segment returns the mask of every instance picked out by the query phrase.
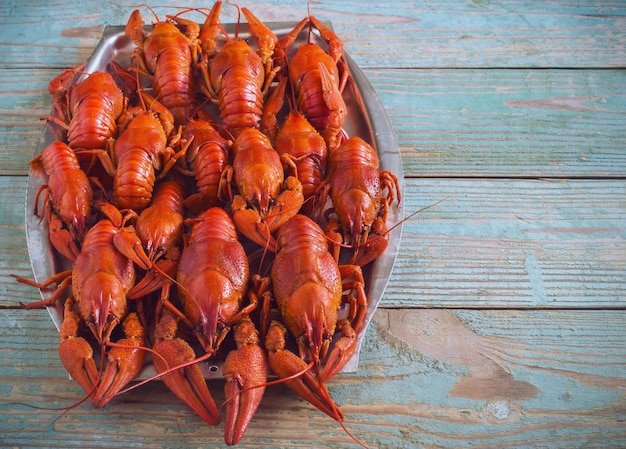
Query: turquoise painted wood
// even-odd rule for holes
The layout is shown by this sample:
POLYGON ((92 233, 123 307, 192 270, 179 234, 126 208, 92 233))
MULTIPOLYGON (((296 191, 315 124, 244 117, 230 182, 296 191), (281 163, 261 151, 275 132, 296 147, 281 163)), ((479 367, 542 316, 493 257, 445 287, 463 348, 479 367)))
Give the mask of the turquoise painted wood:
MULTIPOLYGON (((348 51, 367 76, 385 107, 400 147, 404 170, 404 214, 441 202, 404 222, 401 250, 384 297, 364 340, 358 372, 333 378, 328 389, 346 415, 345 427, 371 448, 626 448, 626 313, 626 97, 624 93, 626 56, 626 4, 622 2, 561 1, 529 2, 522 0, 414 2, 323 1, 311 5, 313 14, 332 23, 348 51)), ((59 1, 52 4, 8 0, 0 5, 0 431, 0 447, 38 448, 105 447, 195 448, 223 447, 222 426, 208 427, 157 381, 126 394, 99 410, 86 403, 67 411, 33 407, 62 408, 79 402, 85 393, 69 378, 57 355, 58 333, 45 310, 25 311, 18 304, 39 300, 38 290, 16 282, 11 275, 32 276, 24 228, 28 168, 51 105, 46 83, 60 72, 85 61, 97 45, 105 25, 124 25, 134 3, 125 0, 117 3, 59 1)), ((338 424, 279 385, 269 389, 239 448, 358 448, 338 424)), ((268 0, 242 2, 264 21, 297 21, 307 13, 307 2, 268 0)), ((224 399, 221 380, 209 384, 218 402, 224 399)), ((222 20, 236 21, 236 8, 227 2, 222 20)), ((191 0, 185 5, 207 7, 212 3, 191 0)), ((174 10, 157 7, 160 18, 174 10)))
MULTIPOLYGON (((347 49, 361 67, 394 68, 478 68, 581 67, 610 68, 623 67, 626 62, 626 24, 624 3, 611 1, 593 2, 582 0, 570 2, 565 6, 559 1, 544 2, 539 6, 529 1, 470 1, 450 0, 433 3, 429 2, 397 1, 392 5, 375 1, 337 1, 324 0, 311 5, 312 13, 322 19, 332 21, 335 29, 343 38, 347 49)), ((0 44, 0 67, 13 68, 48 67, 72 67, 86 60, 100 36, 103 26, 124 24, 134 3, 126 1, 112 3, 106 6, 95 0, 86 1, 81 8, 67 2, 59 2, 49 9, 36 0, 24 2, 10 0, 3 3, 0 13, 3 19, 0 35, 12 37, 0 44), (36 27, 42 17, 46 18, 44 27, 36 27), (25 47, 29 50, 29 59, 24 58, 25 47)), ((270 0, 266 2, 245 2, 251 10, 257 4, 255 14, 263 21, 297 21, 307 13, 307 2, 270 0)), ((227 5, 222 16, 224 21, 236 22, 238 10, 232 5, 227 5)), ((187 1, 184 6, 210 7, 211 2, 187 1)), ((154 8, 160 17, 173 11, 162 8, 154 8)), ((197 21, 204 21, 203 16, 198 14, 197 21)))
MULTIPOLYGON (((623 125, 626 73, 622 70, 554 70, 372 69, 365 69, 365 73, 385 107, 402 152, 406 177, 506 177, 621 178, 626 171, 626 129, 623 125)), ((0 83, 6 87, 0 94, 0 156, 0 173, 24 175, 40 137, 43 124, 39 118, 51 112, 51 100, 47 90, 47 82, 62 70, 42 69, 30 70, 18 69, 0 71, 0 83)))
MULTIPOLYGON (((358 373, 340 376, 329 383, 329 390, 346 414, 346 427, 369 446, 383 448, 535 447, 542 444, 550 448, 593 447, 619 447, 626 444, 622 390, 626 380, 624 311, 540 311, 412 310, 380 309, 366 335, 358 373)), ((69 411, 37 409, 33 407, 66 407, 83 398, 83 391, 63 375, 63 368, 54 356, 56 341, 44 311, 30 311, 28 330, 22 326, 23 313, 4 309, 0 315, 6 325, 0 331, 0 358, 11 361, 0 366, 1 404, 0 424, 4 432, 0 439, 6 447, 142 447, 224 447, 221 428, 206 426, 157 381, 130 392, 100 411, 85 403, 69 411), (42 364, 46 365, 46 375, 42 378, 42 364)), ((269 388, 241 447, 283 448, 287 447, 348 448, 356 447, 336 423, 280 386, 269 388)), ((218 402, 223 400, 221 380, 209 384, 218 402)))
MULTIPOLYGON (((405 215, 438 202, 442 202, 414 216, 405 223, 398 258, 382 302, 383 307, 517 308, 522 307, 577 308, 624 307, 626 299, 626 258, 626 184, 613 178, 600 183, 595 180, 405 179, 405 215)), ((23 228, 27 177, 0 177, 0 192, 7 191, 0 199, 0 206, 12 212, 0 217, 0 224, 6 227, 7 243, 0 247, 0 273, 32 276, 23 228)), ((27 295, 32 300, 38 299, 38 293, 5 277, 0 279, 0 290, 8 294, 0 297, 0 303, 15 305, 27 295)))

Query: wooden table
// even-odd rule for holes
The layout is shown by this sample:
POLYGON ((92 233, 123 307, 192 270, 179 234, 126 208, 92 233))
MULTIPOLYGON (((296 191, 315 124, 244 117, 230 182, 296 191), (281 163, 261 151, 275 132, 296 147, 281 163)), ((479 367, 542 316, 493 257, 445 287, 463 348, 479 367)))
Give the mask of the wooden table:
MULTIPOLYGON (((403 155, 406 212, 446 200, 405 222, 400 252, 389 285, 366 336, 357 373, 337 376, 328 387, 345 414, 347 429, 372 448, 626 447, 626 181, 626 4, 618 1, 525 2, 520 0, 480 1, 323 1, 310 4, 312 14, 332 22, 346 49, 374 86, 389 116, 403 155)), ((223 447, 222 426, 210 428, 157 381, 117 398, 102 410, 85 403, 68 411, 49 409, 73 405, 84 393, 67 375, 57 356, 58 335, 46 310, 23 311, 18 303, 38 300, 38 290, 16 283, 9 274, 32 276, 24 230, 25 198, 29 165, 51 106, 46 83, 57 74, 88 59, 101 37, 104 26, 125 24, 135 2, 61 1, 44 6, 39 1, 9 0, 0 5, 0 447, 223 447)), ((356 448, 338 424, 279 385, 269 389, 240 447, 289 448, 356 448)), ((307 14, 306 2, 241 2, 265 21, 295 21, 307 14)), ((222 21, 237 21, 236 8, 225 6, 222 21)), ((219 402, 222 384, 212 385, 219 402)), ((174 10, 156 9, 161 18, 174 10)), ((190 1, 189 5, 206 7, 212 4, 190 1)))

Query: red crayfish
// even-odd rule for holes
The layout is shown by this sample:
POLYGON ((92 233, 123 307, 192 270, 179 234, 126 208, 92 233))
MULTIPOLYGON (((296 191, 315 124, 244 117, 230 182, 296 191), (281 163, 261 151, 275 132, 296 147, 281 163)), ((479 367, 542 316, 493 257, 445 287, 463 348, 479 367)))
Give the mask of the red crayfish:
POLYGON ((390 237, 386 222, 393 203, 401 200, 400 184, 393 172, 381 170, 376 149, 359 135, 349 136, 344 125, 348 110, 343 91, 351 76, 340 39, 314 15, 306 17, 281 39, 246 8, 242 8, 250 38, 244 38, 238 22, 232 37, 218 21, 223 3, 217 0, 201 25, 175 14, 145 30, 139 9, 132 12, 125 28, 125 42, 136 47, 125 67, 112 60, 108 69, 134 81, 119 88, 114 73, 96 72, 71 80, 80 68, 65 72, 49 84, 54 103, 48 123, 62 126, 55 138, 31 163, 33 170, 42 169, 47 180, 35 193, 34 215, 39 215, 41 195, 50 243, 73 264, 41 283, 18 277, 20 281, 42 289, 57 285, 52 296, 24 307, 45 307, 64 300, 58 353, 65 367, 98 407, 104 406, 138 375, 149 352, 157 377, 207 423, 215 425, 221 421, 220 409, 208 388, 201 362, 223 364, 226 445, 238 444, 248 427, 267 387, 281 382, 344 427, 344 415, 325 386, 354 357, 371 308, 368 298, 368 265, 383 253, 390 237), (307 25, 308 41, 295 45, 307 25), (79 163, 80 155, 90 155, 89 166, 79 163), (91 171, 98 160, 104 172, 91 171), (289 111, 281 111, 288 96, 289 111), (263 252, 258 268, 253 262, 263 252))

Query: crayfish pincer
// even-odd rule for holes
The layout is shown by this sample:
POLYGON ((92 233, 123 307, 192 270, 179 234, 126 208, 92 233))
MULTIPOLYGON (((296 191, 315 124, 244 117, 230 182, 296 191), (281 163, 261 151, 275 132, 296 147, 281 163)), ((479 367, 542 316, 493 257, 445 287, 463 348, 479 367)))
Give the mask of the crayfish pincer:
POLYGON ((252 419, 260 403, 264 393, 268 374, 268 367, 266 355, 260 343, 260 336, 251 319, 246 316, 235 326, 234 337, 237 348, 229 352, 224 363, 223 372, 226 381, 225 385, 226 409, 226 422, 224 436, 226 444, 233 445, 238 443, 252 419))

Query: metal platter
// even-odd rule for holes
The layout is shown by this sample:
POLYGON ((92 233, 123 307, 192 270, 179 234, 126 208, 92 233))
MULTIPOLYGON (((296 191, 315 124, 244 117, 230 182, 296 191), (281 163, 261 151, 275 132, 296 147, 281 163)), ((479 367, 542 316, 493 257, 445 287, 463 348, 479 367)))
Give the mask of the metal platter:
MULTIPOLYGON (((404 193, 402 161, 399 148, 385 110, 371 85, 363 73, 350 57, 346 55, 352 77, 343 93, 348 110, 344 128, 349 136, 359 136, 375 148, 379 156, 381 170, 389 170, 397 176, 400 183, 400 192, 404 193)), ((357 371, 359 354, 366 329, 384 293, 398 252, 402 230, 403 208, 395 202, 390 211, 387 224, 390 229, 389 244, 384 253, 364 270, 368 308, 364 323, 357 336, 358 344, 356 353, 341 372, 353 372, 357 371)), ((72 267, 58 255, 49 243, 47 222, 34 215, 33 211, 37 190, 47 182, 46 176, 31 169, 28 181, 28 191, 25 208, 26 228, 28 249, 35 280, 41 282, 58 272, 72 267)), ((84 68, 85 72, 104 71, 111 60, 124 66, 129 65, 134 45, 124 34, 124 26, 109 26, 104 29, 103 37, 84 68)), ((45 125, 35 156, 60 137, 56 134, 57 127, 45 125)), ((292 30, 297 22, 268 22, 269 26, 279 39, 292 30)), ((222 378, 222 371, 220 362, 211 362, 200 365, 206 378, 222 378)), ((58 330, 62 322, 63 306, 59 304, 48 308, 51 317, 58 330)), ((149 357, 138 379, 147 378, 155 373, 149 357)), ((241 23, 238 37, 249 38, 246 25, 241 23)), ((224 28, 231 36, 235 29, 236 24, 225 24, 224 28)), ((42 299, 49 297, 54 288, 41 290, 42 299)), ((306 33, 302 34, 294 47, 306 41, 306 33)), ((325 45, 318 35, 312 37, 321 45, 325 45)))

